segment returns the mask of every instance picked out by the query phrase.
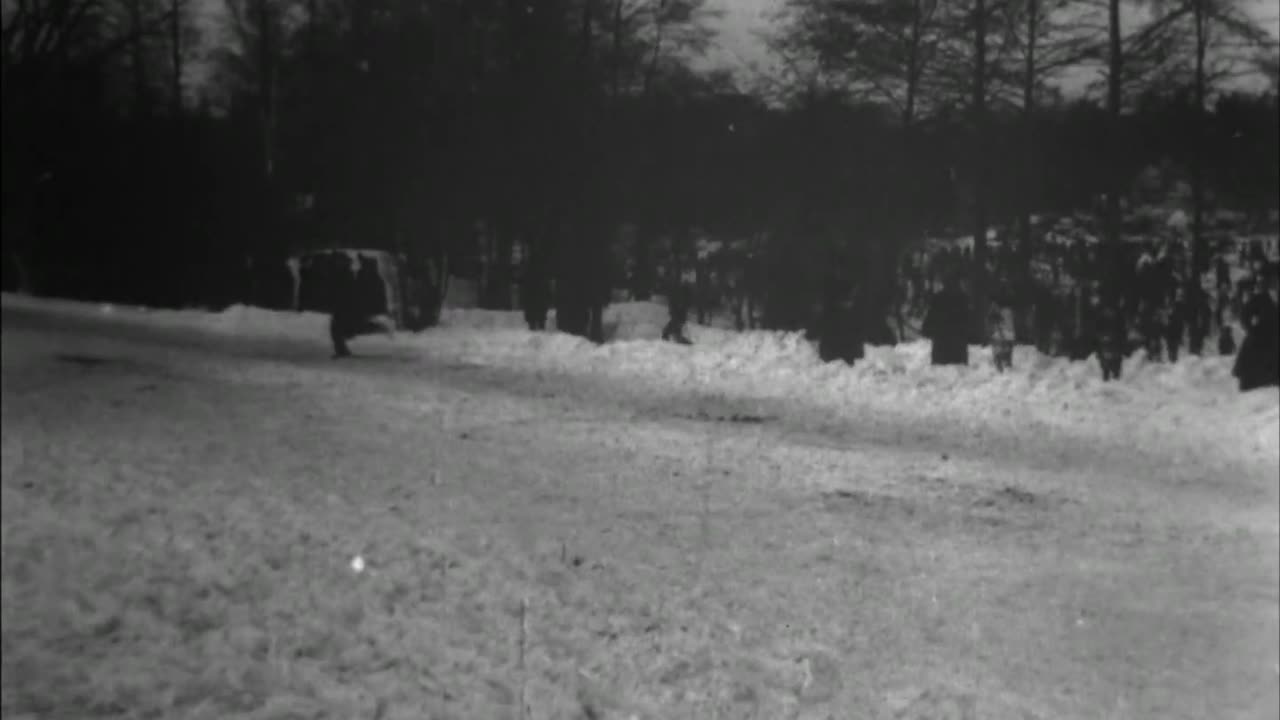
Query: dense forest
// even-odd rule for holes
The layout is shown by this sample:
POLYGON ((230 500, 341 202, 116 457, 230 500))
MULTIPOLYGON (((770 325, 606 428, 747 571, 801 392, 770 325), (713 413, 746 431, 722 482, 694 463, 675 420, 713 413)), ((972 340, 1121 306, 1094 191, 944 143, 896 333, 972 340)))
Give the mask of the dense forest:
MULTIPOLYGON (((706 70, 698 60, 714 42, 714 12, 700 0, 224 0, 212 15, 190 0, 16 0, 3 5, 3 213, 5 290, 170 306, 219 305, 251 299, 244 278, 305 248, 360 246, 442 260, 466 274, 480 223, 491 246, 485 305, 510 305, 510 268, 554 279, 558 303, 622 287, 645 298, 660 284, 659 267, 687 258, 695 235, 752 243, 776 298, 811 296, 816 274, 838 272, 887 304, 900 254, 931 232, 972 235, 980 259, 988 229, 1003 228, 1030 250, 1037 240, 1031 216, 1097 212, 1106 242, 1119 240, 1125 204, 1143 173, 1153 168, 1187 183, 1195 262, 1208 269, 1204 218, 1223 207, 1265 218, 1280 196, 1276 35, 1231 0, 1171 0, 1130 8, 1116 0, 790 0, 773 20, 774 71, 747 73, 706 70), (1085 77, 1093 67, 1099 80, 1064 91, 1063 77, 1085 77)), ((774 326, 803 325, 803 300, 795 312, 772 312, 774 326)))

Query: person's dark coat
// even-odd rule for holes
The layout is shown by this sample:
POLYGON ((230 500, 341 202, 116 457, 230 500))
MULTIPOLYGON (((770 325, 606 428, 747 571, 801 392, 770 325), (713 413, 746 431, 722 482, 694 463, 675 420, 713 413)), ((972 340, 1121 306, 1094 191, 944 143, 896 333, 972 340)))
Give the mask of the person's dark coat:
POLYGON ((953 282, 934 295, 923 325, 923 334, 932 341, 931 360, 934 365, 968 364, 968 341, 971 321, 969 299, 965 293, 953 282))
POLYGON ((1171 303, 1164 325, 1164 339, 1170 362, 1176 362, 1186 329, 1188 312, 1186 301, 1178 300, 1171 303))
POLYGON ((1229 267, 1225 259, 1219 256, 1216 262, 1216 287, 1220 289, 1225 288, 1229 289, 1231 284, 1229 267))
POLYGON ((328 280, 329 302, 331 310, 329 328, 331 340, 336 358, 351 355, 346 342, 358 333, 362 318, 359 308, 359 290, 356 275, 345 263, 333 262, 328 280))
POLYGON ((1046 288, 1042 286, 1036 286, 1034 290, 1034 333, 1036 347, 1043 353, 1049 353, 1052 343, 1052 330, 1056 322, 1056 308, 1052 293, 1046 288))
POLYGON ((1243 307, 1241 316, 1246 334, 1239 350, 1232 374, 1238 379, 1241 392, 1261 387, 1280 384, 1280 330, 1277 326, 1277 306, 1268 294, 1258 292, 1243 307))
POLYGON ((996 300, 991 303, 988 310, 987 319, 988 342, 992 349, 994 359, 997 370, 1001 371, 1012 368, 1012 354, 1015 342, 1015 314, 1014 309, 1010 303, 1011 298, 1007 295, 997 295, 996 300))
POLYGON ((357 310, 362 317, 370 317, 387 313, 386 285, 380 270, 377 257, 364 255, 358 256, 359 265, 356 275, 357 310))
POLYGON ((1123 361, 1128 349, 1128 329, 1125 322, 1125 315, 1116 302, 1102 302, 1097 305, 1094 314, 1094 325, 1096 336, 1094 344, 1104 380, 1120 379, 1123 361))
POLYGON ((1069 356, 1074 361, 1084 360, 1097 351, 1097 316, 1098 308, 1083 298, 1073 298, 1072 302, 1079 305, 1078 310, 1075 314, 1078 318, 1078 323, 1074 330, 1069 356))
POLYGON ((1193 285, 1190 289, 1186 302, 1188 329, 1188 348, 1191 353, 1198 355, 1203 352, 1205 342, 1210 332, 1212 313, 1208 294, 1198 285, 1193 285))
POLYGON ((609 273, 609 267, 607 261, 599 261, 597 271, 590 276, 587 288, 588 311, 587 328, 587 336, 589 340, 598 344, 604 343, 605 339, 604 326, 604 313, 611 300, 612 286, 609 273))
POLYGON ((1235 355, 1237 348, 1233 331, 1230 326, 1224 326, 1219 330, 1218 346, 1219 354, 1225 356, 1235 355))
POLYGON ((540 331, 545 329, 550 300, 550 293, 548 283, 545 274, 537 271, 531 271, 526 277, 521 287, 522 293, 521 301, 525 319, 530 330, 540 331))
POLYGON ((818 326, 819 355, 823 362, 841 361, 851 365, 865 356, 865 340, 863 323, 856 304, 832 297, 825 302, 818 326))
POLYGON ((434 265, 430 261, 412 264, 405 280, 406 290, 406 306, 409 311, 407 320, 411 330, 418 331, 436 325, 439 321, 442 300, 440 290, 436 283, 434 265))
POLYGON ((687 322, 691 297, 691 290, 686 283, 676 281, 667 293, 669 319, 662 332, 662 339, 683 344, 691 344, 685 333, 685 326, 687 322))

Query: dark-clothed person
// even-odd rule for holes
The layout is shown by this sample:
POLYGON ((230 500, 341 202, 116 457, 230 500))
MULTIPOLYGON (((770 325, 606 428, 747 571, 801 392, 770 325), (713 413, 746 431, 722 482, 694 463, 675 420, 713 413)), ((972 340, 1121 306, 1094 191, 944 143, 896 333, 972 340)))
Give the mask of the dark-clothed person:
POLYGON ((931 360, 934 365, 967 364, 971 317, 968 297, 960 286, 958 278, 952 275, 945 281, 943 289, 934 295, 923 325, 923 334, 931 340, 931 360))
POLYGON ((356 335, 356 327, 360 322, 358 286, 356 277, 345 256, 336 256, 332 262, 329 278, 329 291, 331 307, 329 329, 335 358, 351 356, 347 341, 356 335))
POLYGON ((1277 327, 1277 307, 1261 280, 1255 279, 1251 296, 1242 310, 1241 318, 1245 331, 1245 337, 1240 347, 1232 373, 1238 380, 1241 391, 1280 384, 1280 331, 1277 327))
POLYGON ((818 329, 819 343, 819 356, 824 362, 841 361, 851 365, 865 355, 863 324, 859 315, 857 303, 832 290, 824 301, 818 329))
POLYGON ((662 339, 687 345, 692 343, 685 335, 685 326, 687 322, 691 293, 689 288, 684 282, 676 281, 668 293, 668 301, 669 319, 662 332, 662 339))
POLYGON ((1233 331, 1230 326, 1224 326, 1219 330, 1218 346, 1219 354, 1225 356, 1235 355, 1237 347, 1233 331))
POLYGON ((1127 349, 1128 334, 1124 314, 1119 302, 1114 299, 1110 301, 1095 299, 1094 322, 1096 334, 1095 347, 1104 382, 1120 378, 1124 359, 1127 349))
POLYGON ((521 286, 522 294, 522 308, 528 328, 532 331, 540 331, 545 330, 550 301, 549 285, 545 274, 536 270, 532 270, 528 274, 521 286))

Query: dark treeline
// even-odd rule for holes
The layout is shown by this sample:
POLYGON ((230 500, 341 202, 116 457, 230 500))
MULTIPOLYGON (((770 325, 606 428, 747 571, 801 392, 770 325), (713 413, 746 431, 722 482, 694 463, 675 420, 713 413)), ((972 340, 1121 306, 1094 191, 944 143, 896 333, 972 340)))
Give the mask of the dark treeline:
MULTIPOLYGON (((483 305, 508 307, 515 254, 525 276, 553 281, 561 324, 582 332, 579 308, 606 301, 612 288, 627 288, 639 299, 662 290, 659 270, 689 262, 696 233, 751 242, 763 270, 757 282, 769 327, 804 327, 829 275, 863 287, 869 303, 888 307, 899 253, 931 232, 971 233, 979 206, 982 226, 1016 228, 1028 211, 1053 215, 1093 209, 1113 182, 1128 188, 1146 167, 1195 173, 1199 204, 1265 214, 1280 194, 1276 93, 1200 93, 1189 75, 1171 71, 1134 77, 1121 121, 1093 99, 1067 100, 1049 89, 1050 72, 1031 74, 1029 103, 1019 102, 1021 55, 993 53, 976 95, 963 58, 945 61, 962 43, 933 48, 934 62, 907 105, 849 89, 879 79, 863 66, 858 80, 823 59, 831 41, 784 24, 784 39, 819 56, 807 81, 796 73, 780 94, 746 91, 722 73, 696 72, 692 63, 712 38, 699 0, 226 0, 225 26, 201 27, 186 0, 28 0, 5 12, 3 84, 4 287, 51 295, 173 306, 248 301, 273 304, 249 279, 299 250, 323 247, 383 248, 472 274, 478 221, 490 240, 483 305), (973 98, 991 96, 976 116, 973 98)), ((1135 37, 1133 50, 1181 58, 1178 44, 1135 37)), ((1057 69, 1098 58, 1079 42, 1057 69)), ((972 26, 959 22, 954 37, 972 39, 972 26)), ((921 6, 887 0, 865 6, 921 6)))

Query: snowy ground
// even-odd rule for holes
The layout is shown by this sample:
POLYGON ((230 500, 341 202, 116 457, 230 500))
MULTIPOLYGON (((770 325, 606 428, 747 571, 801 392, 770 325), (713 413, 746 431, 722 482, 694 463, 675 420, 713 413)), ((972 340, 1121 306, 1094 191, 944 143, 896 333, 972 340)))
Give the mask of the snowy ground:
POLYGON ((225 313, 149 312, 3 297, 3 717, 516 718, 522 697, 530 718, 1260 718, 1280 713, 1280 482, 1276 392, 1235 393, 1224 358, 1193 359, 1175 366, 1131 365, 1126 382, 1102 386, 1095 366, 1050 360, 1020 349, 1018 372, 997 377, 980 350, 969 369, 929 369, 925 344, 876 350, 856 369, 821 365, 797 337, 693 328, 693 349, 650 341, 662 320, 655 307, 629 304, 611 311, 613 342, 597 349, 558 334, 530 335, 508 313, 450 312, 444 328, 415 336, 357 339, 355 361, 329 361, 323 317, 234 309, 225 313))

